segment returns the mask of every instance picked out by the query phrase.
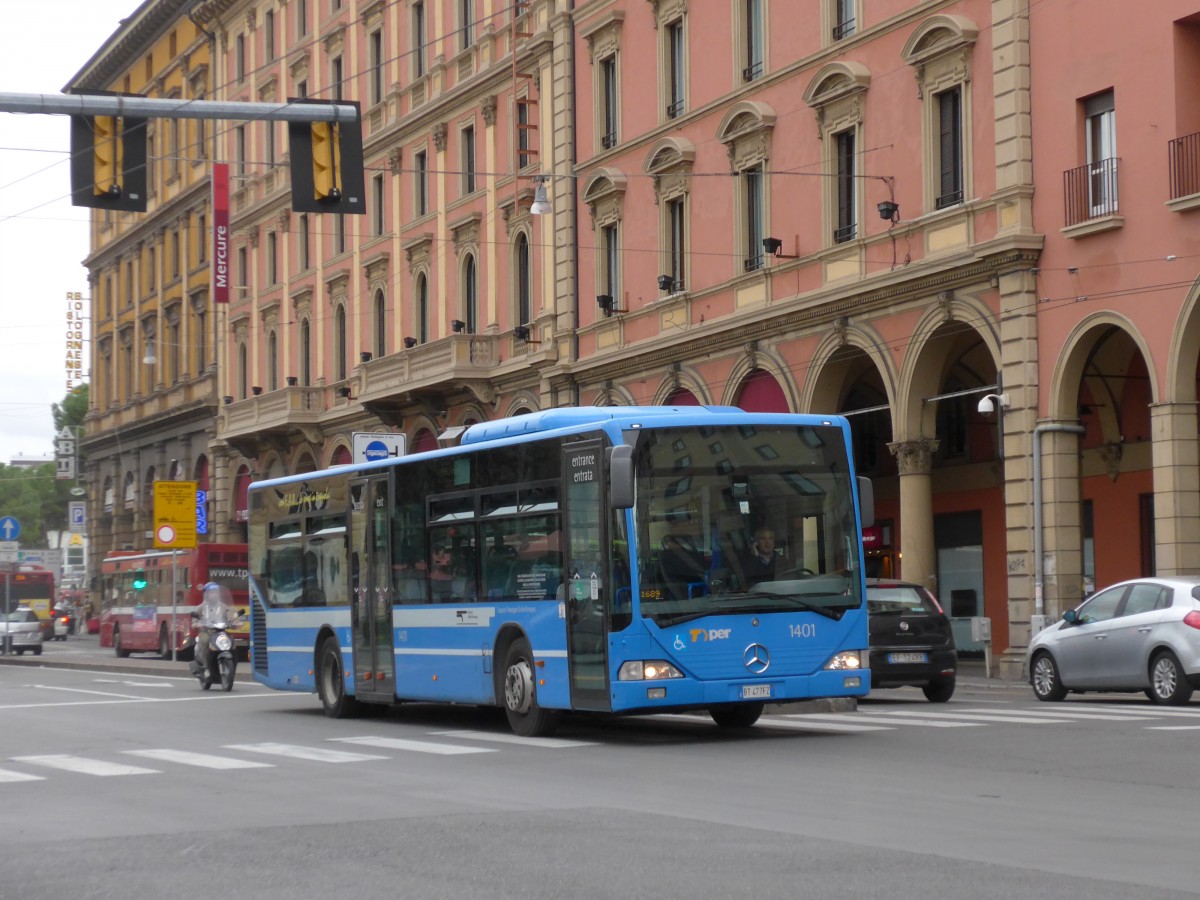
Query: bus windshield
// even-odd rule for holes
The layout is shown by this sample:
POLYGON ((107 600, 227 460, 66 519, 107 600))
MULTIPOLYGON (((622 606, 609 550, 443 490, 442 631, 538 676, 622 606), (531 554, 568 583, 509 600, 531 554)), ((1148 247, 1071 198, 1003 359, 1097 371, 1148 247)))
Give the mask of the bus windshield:
POLYGON ((643 429, 634 457, 637 499, 638 596, 642 615, 664 627, 704 616, 739 613, 765 613, 804 610, 835 619, 862 603, 852 476, 843 432, 836 426, 756 426, 643 429))

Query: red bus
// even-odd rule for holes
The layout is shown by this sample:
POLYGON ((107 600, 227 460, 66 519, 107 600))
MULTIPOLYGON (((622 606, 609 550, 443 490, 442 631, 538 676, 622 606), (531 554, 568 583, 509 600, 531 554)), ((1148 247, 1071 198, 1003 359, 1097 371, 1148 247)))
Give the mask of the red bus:
MULTIPOLYGON (((229 587, 235 607, 245 612, 248 601, 247 544, 204 543, 191 550, 172 551, 115 551, 101 562, 102 594, 100 617, 100 646, 113 648, 119 657, 127 657, 131 652, 157 651, 163 659, 191 653, 195 636, 190 612, 202 600, 202 587, 210 581, 229 587), (177 602, 172 602, 173 566, 177 602)), ((229 631, 238 648, 249 649, 249 621, 244 617, 243 624, 229 631)))
POLYGON ((55 586, 53 573, 39 566, 28 564, 22 564, 14 571, 0 571, 0 605, 6 612, 14 610, 20 605, 33 609, 41 622, 44 637, 53 637, 53 624, 52 611, 56 601, 55 586))

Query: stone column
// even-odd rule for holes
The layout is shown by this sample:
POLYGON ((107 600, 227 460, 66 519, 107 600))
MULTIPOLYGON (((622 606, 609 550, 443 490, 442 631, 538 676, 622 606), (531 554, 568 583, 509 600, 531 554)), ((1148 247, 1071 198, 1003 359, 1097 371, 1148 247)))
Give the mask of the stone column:
POLYGON ((1197 436, 1197 404, 1193 402, 1153 403, 1150 408, 1151 420, 1155 529, 1155 552, 1156 574, 1164 576, 1200 573, 1200 443, 1197 436))
POLYGON ((933 534, 931 473, 933 453, 937 450, 939 443, 936 439, 923 437, 913 440, 888 443, 888 448, 897 461, 900 489, 900 519, 901 575, 905 580, 929 587, 936 593, 936 561, 933 534))
MULTIPOLYGON (((1042 467, 1042 553, 1043 613, 1053 620, 1082 601, 1083 594, 1082 535, 1080 509, 1080 435, 1068 432, 1047 431, 1041 435, 1042 467)), ((1073 421, 1064 425, 1076 425, 1073 421)))

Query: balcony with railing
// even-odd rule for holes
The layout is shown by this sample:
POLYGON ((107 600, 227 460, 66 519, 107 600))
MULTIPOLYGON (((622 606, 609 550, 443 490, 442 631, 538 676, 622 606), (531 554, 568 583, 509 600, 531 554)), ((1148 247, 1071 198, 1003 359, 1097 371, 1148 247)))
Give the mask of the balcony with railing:
POLYGON ((1169 141, 1168 146, 1170 189, 1170 198, 1169 207, 1176 211, 1200 207, 1200 131, 1169 141))
POLYGON ((255 456, 261 446, 273 444, 286 447, 292 436, 298 434, 308 441, 319 436, 319 422, 327 407, 329 388, 289 385, 283 388, 229 403, 222 407, 223 415, 218 436, 247 456, 255 456))
POLYGON ((1118 181, 1119 157, 1094 161, 1064 172, 1064 233, 1073 237, 1121 226, 1124 220, 1118 215, 1118 181))

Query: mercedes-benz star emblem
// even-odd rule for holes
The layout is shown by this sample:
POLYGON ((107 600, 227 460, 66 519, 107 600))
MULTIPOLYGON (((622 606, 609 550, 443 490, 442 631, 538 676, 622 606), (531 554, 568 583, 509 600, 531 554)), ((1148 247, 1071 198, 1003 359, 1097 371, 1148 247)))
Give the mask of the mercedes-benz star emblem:
POLYGON ((770 663, 770 654, 765 646, 757 643, 748 646, 745 650, 743 656, 744 665, 752 674, 759 675, 766 671, 770 663))

